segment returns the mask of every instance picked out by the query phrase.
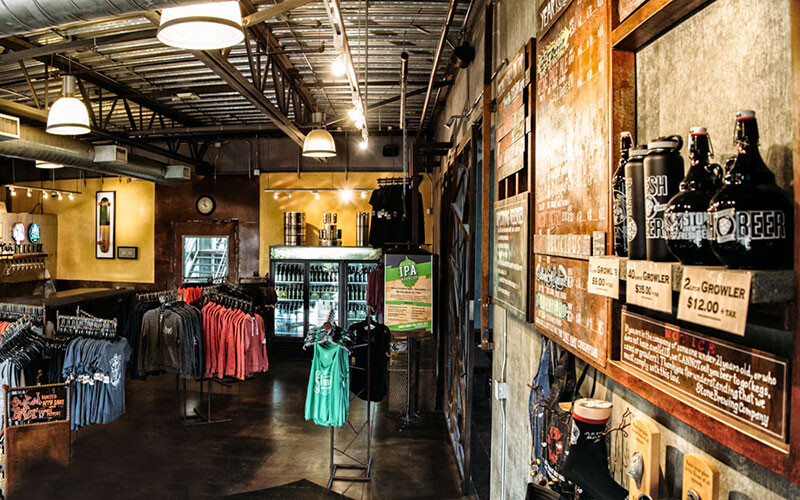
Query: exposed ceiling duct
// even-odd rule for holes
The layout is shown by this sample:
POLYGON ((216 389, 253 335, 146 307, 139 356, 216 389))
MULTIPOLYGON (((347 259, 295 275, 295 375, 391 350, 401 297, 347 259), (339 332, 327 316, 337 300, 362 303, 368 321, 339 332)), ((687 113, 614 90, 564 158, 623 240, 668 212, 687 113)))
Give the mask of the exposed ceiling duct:
POLYGON ((70 137, 53 135, 32 127, 20 125, 20 139, 0 142, 0 155, 21 159, 45 161, 106 174, 131 177, 163 184, 174 184, 174 181, 166 179, 166 167, 156 161, 128 154, 127 162, 123 163, 104 164, 95 162, 95 148, 90 144, 70 137))
POLYGON ((76 0, 69 1, 60 0, 4 0, 0 5, 0 36, 6 36, 15 35, 69 23, 90 20, 142 11, 146 11, 193 3, 197 3, 197 0, 76 0))

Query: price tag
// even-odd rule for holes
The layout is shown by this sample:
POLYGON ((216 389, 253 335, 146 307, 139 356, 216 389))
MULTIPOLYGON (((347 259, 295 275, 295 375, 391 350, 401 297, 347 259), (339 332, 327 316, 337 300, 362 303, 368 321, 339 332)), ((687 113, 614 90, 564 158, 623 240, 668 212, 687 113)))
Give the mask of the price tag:
POLYGON ((589 262, 589 270, 587 287, 588 293, 609 297, 615 299, 619 299, 619 259, 612 257, 590 257, 589 262))
POLYGON ((672 313, 672 264, 656 262, 630 260, 627 264, 626 299, 628 303, 633 304, 668 313, 672 313))
POLYGON ((752 275, 748 272, 709 269, 700 267, 686 266, 684 269, 679 298, 678 319, 684 320, 740 335, 744 335, 747 316, 752 275))

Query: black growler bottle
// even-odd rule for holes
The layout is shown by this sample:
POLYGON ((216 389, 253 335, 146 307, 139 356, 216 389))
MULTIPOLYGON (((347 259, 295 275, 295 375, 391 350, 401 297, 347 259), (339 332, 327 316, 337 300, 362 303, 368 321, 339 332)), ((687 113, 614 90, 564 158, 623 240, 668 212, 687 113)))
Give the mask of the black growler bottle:
POLYGON ((628 259, 641 260, 646 259, 645 220, 645 203, 643 162, 647 152, 646 146, 637 146, 630 150, 630 156, 625 166, 626 212, 626 224, 628 244, 628 259))
POLYGON ((628 251, 626 213, 625 165, 629 158, 629 151, 632 145, 632 140, 630 132, 622 132, 620 137, 621 145, 621 156, 619 164, 611 179, 613 224, 613 254, 622 257, 627 257, 628 251))
POLYGON ((668 202, 679 190, 680 183, 684 176, 683 160, 679 152, 684 142, 680 136, 674 135, 659 138, 648 144, 648 153, 644 160, 644 173, 645 217, 646 259, 653 261, 675 261, 674 257, 667 248, 664 221, 664 211, 668 202))
POLYGON ((721 165, 710 163, 709 159, 713 154, 710 138, 705 127, 693 127, 690 131, 689 143, 690 169, 679 185, 680 192, 670 199, 664 212, 664 222, 667 246, 670 252, 682 263, 688 265, 718 265, 719 261, 713 253, 708 235, 707 212, 711 199, 721 186, 723 173, 721 165))
POLYGON ((735 162, 725 177, 725 186, 712 198, 708 211, 710 228, 711 248, 720 260, 729 267, 749 269, 788 268, 792 266, 793 252, 793 206, 786 193, 776 185, 774 175, 765 164, 758 149, 759 133, 754 111, 746 110, 737 112, 735 139, 737 146, 737 154, 735 162))

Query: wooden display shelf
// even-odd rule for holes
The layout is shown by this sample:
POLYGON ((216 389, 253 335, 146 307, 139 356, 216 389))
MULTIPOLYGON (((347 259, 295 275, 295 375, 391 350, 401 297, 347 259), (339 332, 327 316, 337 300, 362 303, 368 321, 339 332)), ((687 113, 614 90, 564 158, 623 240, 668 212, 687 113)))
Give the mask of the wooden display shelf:
POLYGON ((626 19, 612 30, 611 37, 611 42, 614 49, 629 51, 637 51, 659 36, 667 31, 684 19, 714 0, 649 0, 626 19))
MULTIPOLYGON (((752 275, 750 298, 750 304, 772 304, 792 301, 795 297, 794 270, 727 270, 733 273, 748 273, 752 275)), ((672 263, 672 288, 674 292, 679 292, 685 266, 679 263, 672 263)), ((626 281, 628 258, 620 257, 615 257, 619 262, 619 275, 621 281, 626 281)), ((724 270, 724 266, 696 266, 717 270, 724 270)))

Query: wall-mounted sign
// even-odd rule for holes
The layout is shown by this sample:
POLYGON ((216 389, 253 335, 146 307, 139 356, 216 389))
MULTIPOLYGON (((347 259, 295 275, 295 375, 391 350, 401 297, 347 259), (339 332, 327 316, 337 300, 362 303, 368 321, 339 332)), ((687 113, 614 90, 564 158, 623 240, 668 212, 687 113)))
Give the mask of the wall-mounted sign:
POLYGON ((522 319, 526 319, 528 300, 527 294, 528 284, 528 259, 529 249, 528 228, 529 192, 518 195, 495 203, 495 241, 494 248, 495 258, 494 262, 495 266, 493 300, 522 319))
POLYGON ((39 224, 34 222, 29 225, 28 230, 28 238, 30 242, 35 244, 39 242, 41 238, 41 228, 39 224))
POLYGON ((786 359, 772 354, 726 342, 623 310, 622 315, 621 347, 620 362, 676 398, 703 410, 712 409, 709 413, 716 418, 731 425, 759 430, 781 440, 786 438, 788 363, 786 359))
POLYGON ((138 257, 138 247, 132 246, 119 246, 117 249, 117 256, 119 259, 136 260, 138 257))
POLYGON ((69 397, 67 384, 49 385, 9 388, 6 395, 6 417, 8 426, 27 426, 69 420, 69 397))
POLYGON ((24 223, 20 222, 16 222, 12 227, 12 232, 11 236, 13 241, 18 245, 22 244, 26 238, 26 228, 24 223))
POLYGON ((748 272, 711 269, 693 266, 686 266, 683 273, 679 298, 678 315, 679 319, 744 336, 749 302, 752 275, 748 272))
POLYGON ((590 294, 605 296, 614 299, 619 299, 619 270, 620 264, 618 259, 614 257, 593 257, 589 257, 589 273, 587 283, 587 289, 590 294))
POLYGON ((386 254, 384 258, 385 268, 384 317, 385 324, 391 331, 408 332, 432 332, 433 316, 433 255, 397 254, 386 254))
POLYGON ((589 266, 587 261, 535 255, 535 279, 533 293, 534 322, 536 330, 554 339, 573 350, 577 354, 602 366, 606 366, 609 329, 607 322, 607 298, 588 293, 586 286, 589 266))
POLYGON ((96 258, 101 259, 114 259, 115 255, 115 218, 116 208, 114 191, 98 191, 96 194, 96 229, 95 239, 96 245, 96 258))
POLYGON ((668 313, 672 313, 672 263, 667 263, 633 260, 629 260, 627 264, 626 299, 627 303, 638 305, 651 309, 668 313))

